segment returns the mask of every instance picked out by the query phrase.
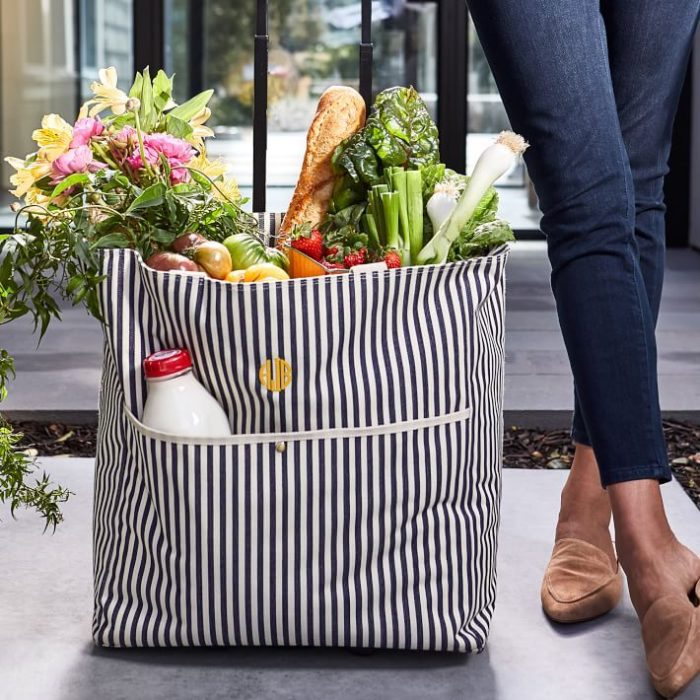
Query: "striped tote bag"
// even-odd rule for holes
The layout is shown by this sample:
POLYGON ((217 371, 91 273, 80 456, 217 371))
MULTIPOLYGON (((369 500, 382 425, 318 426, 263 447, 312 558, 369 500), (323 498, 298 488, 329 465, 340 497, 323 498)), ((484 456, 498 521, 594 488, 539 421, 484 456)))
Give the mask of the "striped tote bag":
MULTIPOLYGON (((496 590, 495 567, 501 479, 504 348, 504 270, 508 251, 505 247, 485 257, 457 263, 301 279, 279 284, 240 285, 152 270, 131 250, 106 251, 101 296, 105 333, 94 509, 94 639, 97 645, 115 647, 286 645, 481 651, 486 643, 496 590), (169 347, 188 347, 199 379, 226 409, 234 435, 221 440, 187 439, 150 430, 139 421, 147 389, 141 365, 149 353, 169 347)), ((272 237, 281 217, 260 215, 260 230, 272 237)))

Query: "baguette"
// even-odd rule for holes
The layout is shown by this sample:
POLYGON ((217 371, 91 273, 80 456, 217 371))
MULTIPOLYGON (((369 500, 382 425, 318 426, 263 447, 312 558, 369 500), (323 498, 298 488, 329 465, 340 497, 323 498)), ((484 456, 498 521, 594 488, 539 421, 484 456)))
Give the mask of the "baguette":
POLYGON ((278 246, 282 247, 294 226, 306 223, 316 226, 320 224, 326 215, 333 192, 335 181, 331 160, 334 152, 340 143, 354 134, 364 126, 366 115, 366 105, 361 95, 350 87, 334 86, 325 91, 320 99, 317 111, 307 136, 307 145, 301 173, 290 206, 282 224, 278 238, 278 246))

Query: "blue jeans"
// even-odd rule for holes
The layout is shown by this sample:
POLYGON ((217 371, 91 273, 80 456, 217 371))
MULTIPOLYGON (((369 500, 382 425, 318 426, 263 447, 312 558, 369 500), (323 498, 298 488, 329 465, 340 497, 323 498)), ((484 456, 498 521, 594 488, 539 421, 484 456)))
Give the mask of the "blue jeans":
POLYGON ((571 435, 576 442, 593 446, 604 485, 638 479, 671 479, 659 405, 655 332, 663 280, 665 249, 663 183, 667 168, 673 123, 700 8, 700 0, 469 0, 470 10, 514 129, 531 142, 526 160, 543 212, 541 227, 547 239, 553 293, 575 384, 575 413, 571 435))

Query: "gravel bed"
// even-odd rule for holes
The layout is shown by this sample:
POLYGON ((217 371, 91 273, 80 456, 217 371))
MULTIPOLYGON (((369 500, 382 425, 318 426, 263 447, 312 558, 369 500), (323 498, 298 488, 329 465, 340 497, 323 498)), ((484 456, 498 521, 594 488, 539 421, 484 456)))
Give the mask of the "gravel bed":
MULTIPOLYGON (((541 469, 568 469, 573 457, 573 449, 568 430, 549 431, 525 429, 513 426, 506 429, 504 443, 504 466, 508 468, 541 469)), ((34 456, 47 456, 70 455, 78 457, 94 457, 96 444, 96 425, 66 425, 57 423, 17 422, 12 425, 25 435, 20 446, 34 456)), ((664 429, 673 473, 700 510, 700 425, 673 421, 664 421, 664 429)))

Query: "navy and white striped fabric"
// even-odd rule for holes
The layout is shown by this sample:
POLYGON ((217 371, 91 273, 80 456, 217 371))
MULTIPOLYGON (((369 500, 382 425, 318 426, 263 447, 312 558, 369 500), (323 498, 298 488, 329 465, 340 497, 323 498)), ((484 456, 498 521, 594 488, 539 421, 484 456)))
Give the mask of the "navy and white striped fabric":
MULTIPOLYGON (((453 264, 296 280, 279 284, 234 285, 200 277, 151 271, 132 250, 107 251, 101 300, 105 321, 105 358, 100 407, 94 522, 95 609, 93 634, 97 645, 114 646, 301 645, 480 651, 485 645, 494 604, 496 543, 499 516, 502 433, 504 275, 506 248, 485 257, 453 264), (198 377, 227 410, 235 436, 220 441, 186 440, 153 432, 139 422, 146 390, 142 369, 143 357, 158 349, 185 346, 191 351, 198 377), (292 380, 287 387, 262 382, 261 368, 278 359, 285 362, 292 380)), ((280 217, 262 216, 261 224, 272 236, 280 217)))

